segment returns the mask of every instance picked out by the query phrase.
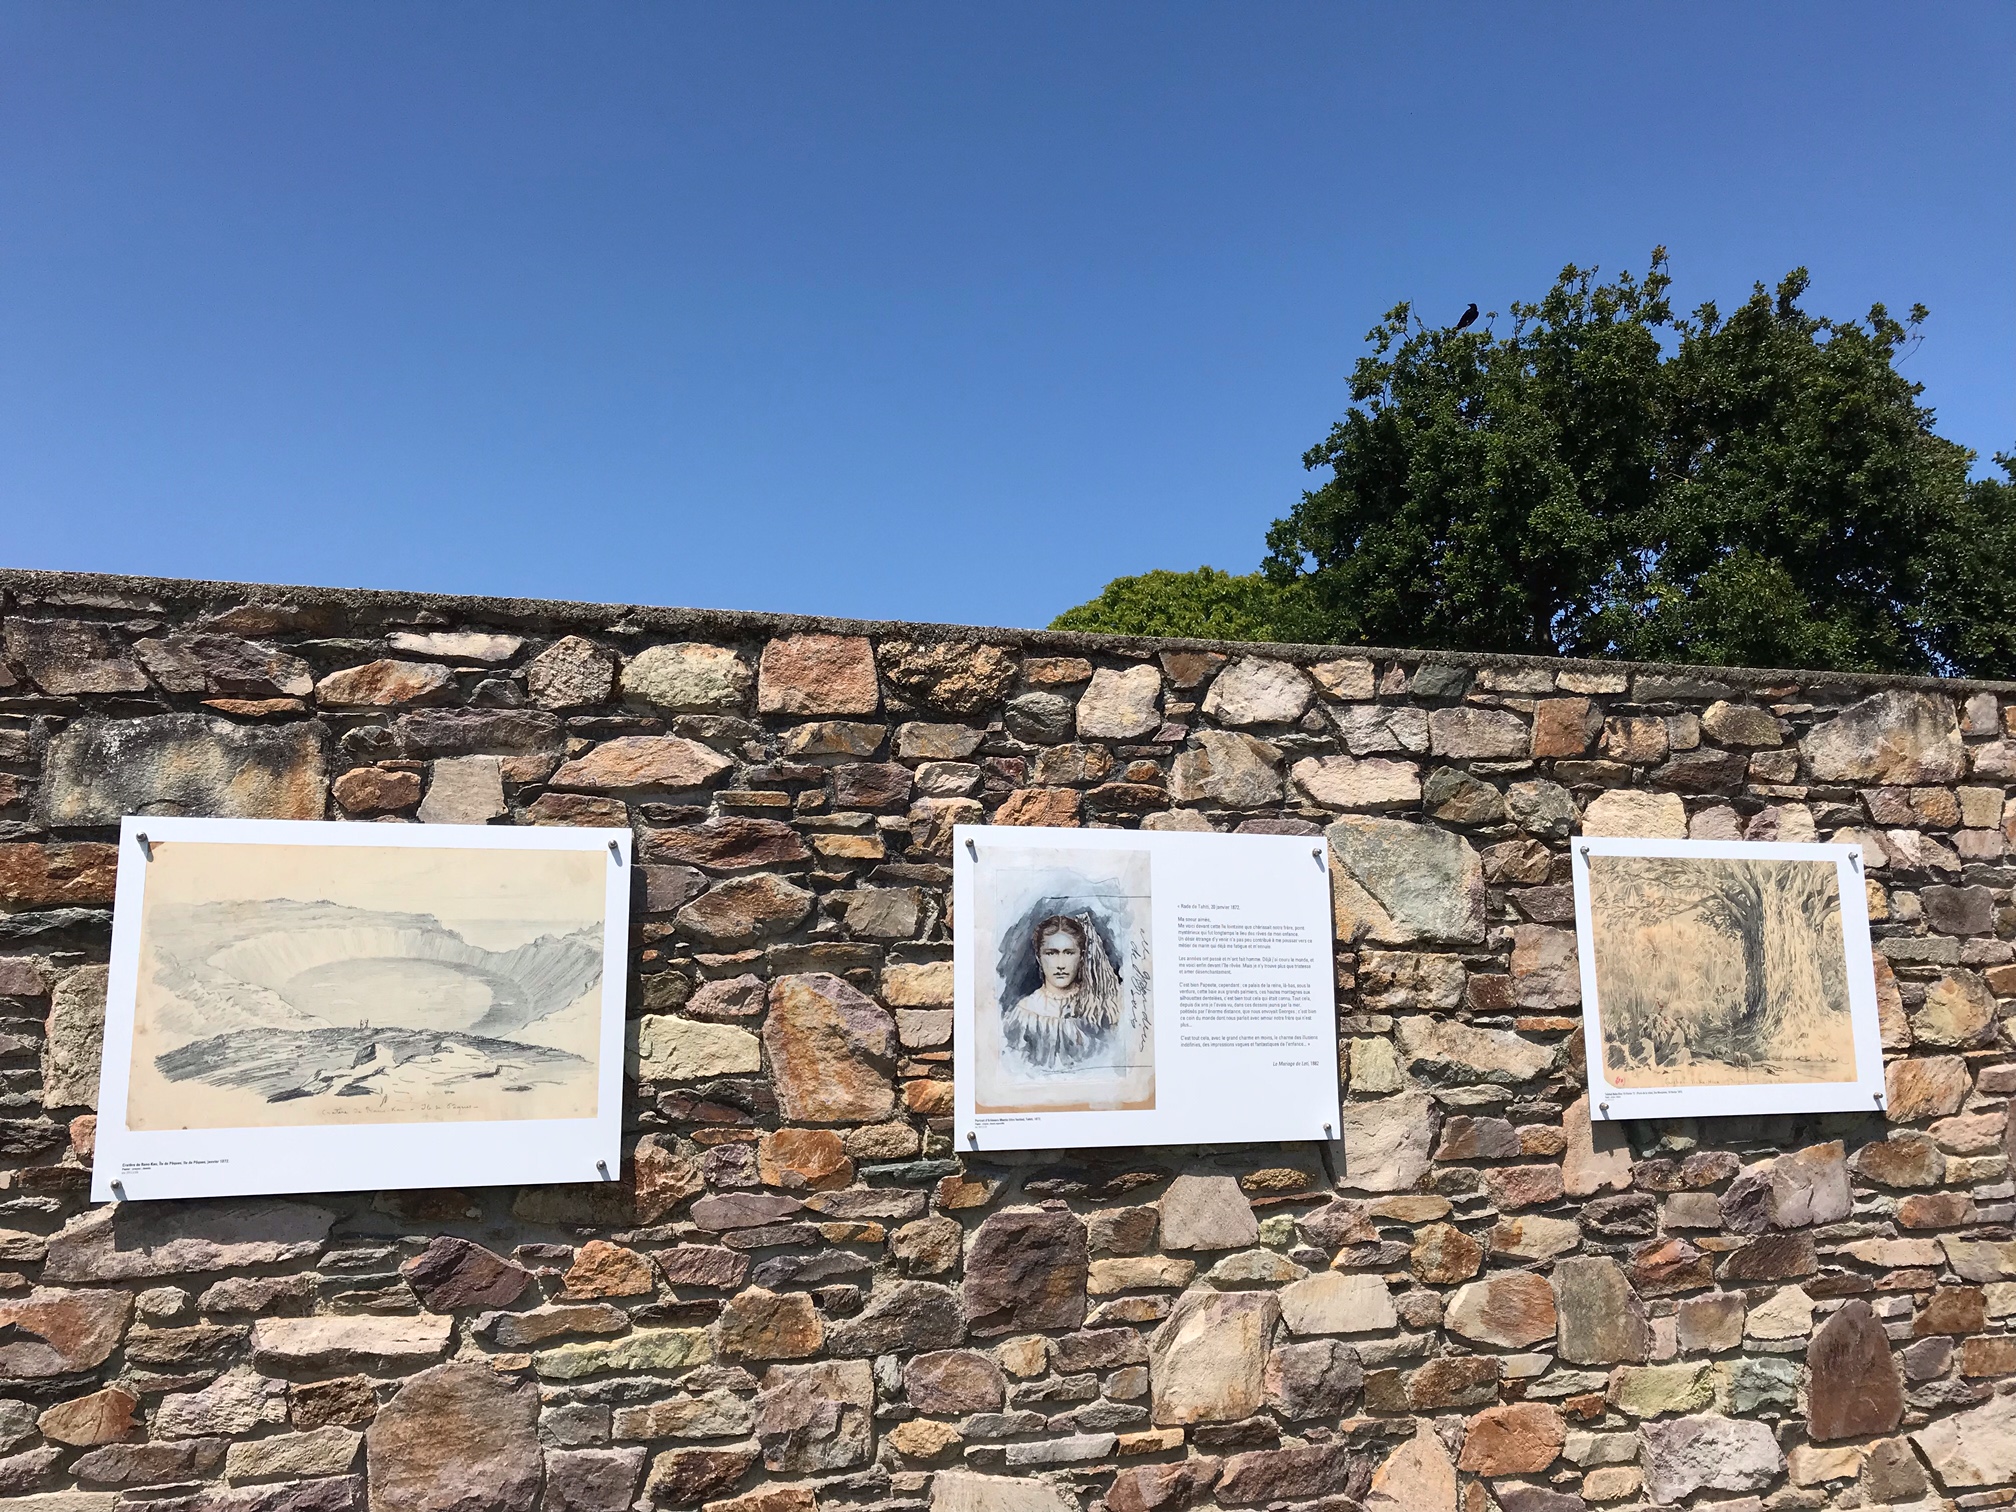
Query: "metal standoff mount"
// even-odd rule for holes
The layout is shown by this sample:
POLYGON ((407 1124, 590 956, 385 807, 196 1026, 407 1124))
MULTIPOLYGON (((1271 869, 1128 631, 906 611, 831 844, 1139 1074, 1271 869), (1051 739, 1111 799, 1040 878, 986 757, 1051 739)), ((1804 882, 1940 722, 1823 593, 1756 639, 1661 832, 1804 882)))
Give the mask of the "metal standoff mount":
POLYGON ((150 862, 154 859, 152 845, 148 836, 143 832, 136 832, 135 839, 142 852, 144 858, 150 862))
POLYGON ((1323 1125, 1324 1136, 1326 1140, 1334 1139, 1333 1125, 1326 1121, 1323 1125))
POLYGON ((122 1201, 127 1199, 121 1179, 115 1178, 109 1183, 115 1198, 122 1201))
POLYGON ((596 1163, 597 1170, 605 1180, 611 1179, 610 1171, 606 1160, 598 1159, 596 1163))
POLYGON ((623 860, 618 840, 611 839, 608 844, 609 851, 617 864, 621 865, 623 860))
POLYGON ((979 1148, 977 1137, 977 1133, 969 1131, 967 1135, 970 1147, 976 1150, 979 1148))
POLYGON ((1579 847, 1580 854, 1586 859, 1590 856, 1590 847, 1585 844, 1579 847))
POLYGON ((1607 1100, 1599 1102, 1598 1107, 1600 1112, 1607 1116, 1610 1105, 1607 1100))
POLYGON ((1324 864, 1322 847, 1312 848, 1312 856, 1317 862, 1319 869, 1323 869, 1324 864))
POLYGON ((966 839, 965 844, 970 856, 977 862, 977 845, 970 837, 966 839))

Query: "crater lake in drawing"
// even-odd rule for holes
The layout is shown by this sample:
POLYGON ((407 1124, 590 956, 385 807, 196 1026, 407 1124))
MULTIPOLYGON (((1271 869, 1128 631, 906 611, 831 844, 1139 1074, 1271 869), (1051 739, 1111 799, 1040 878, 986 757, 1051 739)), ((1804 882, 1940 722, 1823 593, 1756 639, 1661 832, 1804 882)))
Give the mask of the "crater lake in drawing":
POLYGON ((593 1117, 596 1109, 606 859, 592 852, 157 842, 145 895, 127 1123, 140 1130, 593 1117))

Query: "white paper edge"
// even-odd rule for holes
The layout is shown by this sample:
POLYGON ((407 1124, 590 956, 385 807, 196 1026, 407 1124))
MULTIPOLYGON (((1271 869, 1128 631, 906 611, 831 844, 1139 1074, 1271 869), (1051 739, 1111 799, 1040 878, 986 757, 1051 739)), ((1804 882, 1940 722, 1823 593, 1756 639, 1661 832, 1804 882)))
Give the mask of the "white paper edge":
POLYGON ((633 836, 628 828, 398 824, 128 816, 122 818, 91 1192, 94 1201, 591 1182, 619 1178, 633 836), (148 863, 138 836, 160 841, 495 850, 601 851, 607 859, 597 1114, 588 1119, 475 1121, 237 1130, 129 1131, 125 1122, 138 969, 140 923, 148 863), (122 1161, 223 1160, 229 1164, 180 1166, 125 1174, 122 1161))
POLYGON ((1746 1116, 1883 1110, 1885 1077, 1860 845, 1578 836, 1570 841, 1585 1051, 1591 1121, 1710 1116, 1746 1116), (1829 861, 1836 865, 1841 897, 1843 936, 1857 1076, 1853 1082, 1645 1089, 1613 1087, 1607 1080, 1603 1058, 1587 867, 1591 856, 1686 857, 1743 860, 1829 861))

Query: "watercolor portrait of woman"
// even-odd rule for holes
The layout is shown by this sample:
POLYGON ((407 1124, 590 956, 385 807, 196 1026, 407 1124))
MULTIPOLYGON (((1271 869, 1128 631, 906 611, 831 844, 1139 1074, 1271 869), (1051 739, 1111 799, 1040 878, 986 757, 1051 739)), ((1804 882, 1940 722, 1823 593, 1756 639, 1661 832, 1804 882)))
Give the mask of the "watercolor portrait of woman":
POLYGON ((1034 1066, 1054 1069, 1075 1066, 1101 1053, 1120 1021, 1122 1008, 1119 978, 1101 940, 1084 915, 1051 914, 1038 922, 1029 939, 1041 977, 1040 985, 1013 1003, 1002 1015, 1005 1047, 1034 1066))
POLYGON ((1148 856, 1143 852, 1029 851, 1004 856, 995 865, 983 854, 975 889, 983 941, 976 1002, 978 1109, 989 1112, 1137 1109, 1154 1106, 1154 1060, 1148 856))

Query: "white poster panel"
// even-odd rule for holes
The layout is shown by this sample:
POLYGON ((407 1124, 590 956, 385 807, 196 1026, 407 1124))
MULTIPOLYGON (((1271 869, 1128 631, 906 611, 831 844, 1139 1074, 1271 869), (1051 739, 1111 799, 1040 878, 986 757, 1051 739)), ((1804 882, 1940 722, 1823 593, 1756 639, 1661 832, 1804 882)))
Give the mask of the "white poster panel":
POLYGON ((955 829, 955 1139, 964 1151, 1334 1139, 1339 1122, 1333 934, 1326 847, 1321 838, 961 825, 955 829))
POLYGON ((102 1200, 616 1180, 619 1168, 631 833, 626 830, 126 817, 122 823, 92 1194, 102 1200))
POLYGON ((1882 1108, 1885 1083, 1860 846, 1579 837, 1571 843, 1591 1117, 1599 1120, 1873 1110, 1882 1108))

